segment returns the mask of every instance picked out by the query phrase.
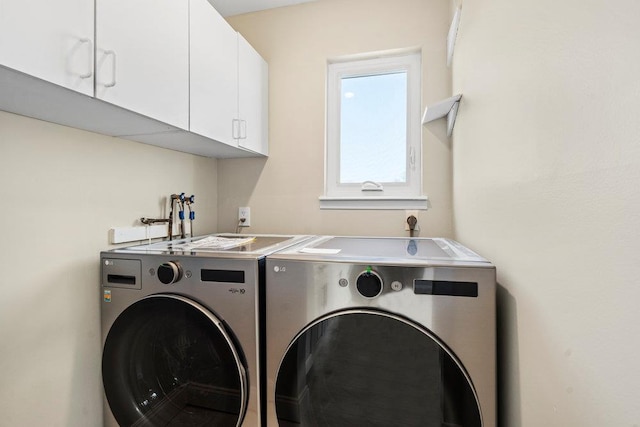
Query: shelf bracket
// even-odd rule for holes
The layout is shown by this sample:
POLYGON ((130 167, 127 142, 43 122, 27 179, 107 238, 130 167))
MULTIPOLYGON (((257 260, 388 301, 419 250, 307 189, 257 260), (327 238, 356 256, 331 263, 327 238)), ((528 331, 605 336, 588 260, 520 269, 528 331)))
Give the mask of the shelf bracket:
POLYGON ((462 94, 458 94, 454 96, 427 107, 425 110, 422 121, 423 125, 446 116, 447 118, 447 136, 451 136, 455 122, 459 106, 459 104, 462 94))

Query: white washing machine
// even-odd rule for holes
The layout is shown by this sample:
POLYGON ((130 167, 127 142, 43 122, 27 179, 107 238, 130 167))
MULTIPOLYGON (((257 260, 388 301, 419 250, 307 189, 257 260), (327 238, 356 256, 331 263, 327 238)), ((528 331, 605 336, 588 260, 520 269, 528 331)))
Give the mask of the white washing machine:
POLYGON ((261 402, 263 333, 261 319, 265 272, 265 255, 305 240, 307 236, 239 235, 218 235, 171 241, 101 252, 101 303, 103 346, 102 373, 105 403, 104 426, 181 426, 256 427, 263 424, 264 412, 261 402))
POLYGON ((449 427, 496 427, 496 365, 495 268, 491 263, 454 241, 444 239, 318 237, 269 256, 266 263, 267 405, 267 426, 387 427, 392 426, 449 427))

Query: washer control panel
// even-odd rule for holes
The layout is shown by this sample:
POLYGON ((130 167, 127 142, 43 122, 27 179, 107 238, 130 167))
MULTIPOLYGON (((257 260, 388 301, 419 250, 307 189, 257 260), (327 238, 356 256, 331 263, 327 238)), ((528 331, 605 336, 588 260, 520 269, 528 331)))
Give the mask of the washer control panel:
MULTIPOLYGON (((381 295, 385 289, 385 282, 383 278, 383 275, 374 270, 372 266, 367 266, 365 270, 359 273, 355 278, 355 290, 363 297, 369 299, 375 298, 381 295)), ((398 292, 405 288, 402 281, 395 279, 388 285, 389 291, 398 292)), ((338 280, 338 285, 343 288, 347 288, 352 282, 346 277, 340 277, 338 280)))
POLYGON ((470 280, 465 269, 446 267, 413 268, 367 265, 354 265, 347 271, 341 270, 337 278, 337 285, 343 288, 350 288, 361 296, 368 299, 374 299, 386 293, 397 293, 409 289, 416 295, 470 297, 475 298, 479 297, 479 283, 474 280, 470 280))

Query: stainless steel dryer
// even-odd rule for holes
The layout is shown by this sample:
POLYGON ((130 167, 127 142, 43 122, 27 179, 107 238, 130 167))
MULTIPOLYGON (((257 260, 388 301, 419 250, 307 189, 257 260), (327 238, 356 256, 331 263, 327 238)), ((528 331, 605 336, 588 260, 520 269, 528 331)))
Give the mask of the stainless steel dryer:
POLYGON ((101 306, 103 343, 102 375, 105 401, 105 426, 185 426, 258 427, 264 414, 261 404, 261 354, 259 306, 264 288, 265 255, 305 240, 307 236, 239 235, 217 235, 152 244, 101 252, 101 306))
POLYGON ((319 237, 271 255, 267 259, 266 325, 267 343, 267 423, 268 427, 283 426, 345 427, 349 426, 496 427, 496 371, 495 268, 491 263, 453 240, 431 239, 319 237))

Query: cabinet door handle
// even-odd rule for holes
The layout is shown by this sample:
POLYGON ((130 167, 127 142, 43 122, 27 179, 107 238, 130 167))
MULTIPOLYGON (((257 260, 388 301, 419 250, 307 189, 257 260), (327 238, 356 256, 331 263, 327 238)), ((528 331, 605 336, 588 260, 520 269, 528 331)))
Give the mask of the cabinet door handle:
POLYGON ((116 84, 116 55, 115 51, 111 50, 106 50, 104 54, 106 55, 104 56, 112 56, 112 78, 111 82, 107 83, 104 84, 105 87, 114 87, 116 84))
POLYGON ((240 139, 246 139, 247 137, 247 133, 246 120, 240 120, 240 125, 241 123, 240 130, 240 139))
POLYGON ((239 139, 240 137, 240 126, 239 128, 240 120, 238 119, 233 119, 232 122, 232 138, 235 139, 239 139))
POLYGON ((79 43, 85 44, 87 44, 86 45, 88 49, 88 70, 86 73, 82 74, 79 75, 80 78, 85 79, 89 78, 93 76, 93 44, 91 39, 87 38, 81 38, 79 43))

